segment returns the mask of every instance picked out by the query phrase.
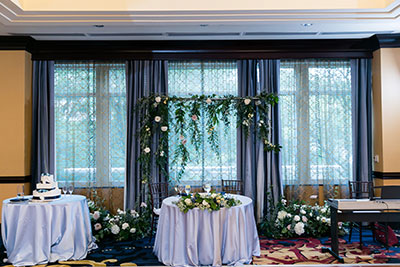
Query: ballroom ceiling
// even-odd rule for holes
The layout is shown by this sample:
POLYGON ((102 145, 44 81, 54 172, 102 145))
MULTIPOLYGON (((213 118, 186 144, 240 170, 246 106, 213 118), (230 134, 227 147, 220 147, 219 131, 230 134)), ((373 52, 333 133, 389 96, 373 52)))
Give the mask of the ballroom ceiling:
POLYGON ((104 1, 90 0, 0 0, 0 35, 31 36, 38 40, 228 40, 251 39, 319 39, 350 38, 364 38, 377 34, 400 33, 400 0, 338 0, 334 1, 312 0, 301 1, 295 0, 278 1, 274 0, 253 0, 243 1, 221 0, 169 0, 140 0, 136 1, 122 0, 104 1))

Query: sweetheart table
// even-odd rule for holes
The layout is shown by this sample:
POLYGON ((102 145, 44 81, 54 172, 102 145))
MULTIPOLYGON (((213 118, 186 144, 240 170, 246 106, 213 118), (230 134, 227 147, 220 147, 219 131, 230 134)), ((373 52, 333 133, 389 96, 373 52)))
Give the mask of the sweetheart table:
POLYGON ((16 266, 36 265, 61 260, 77 260, 85 258, 89 250, 96 247, 92 236, 89 212, 86 197, 78 195, 67 195, 50 202, 34 202, 26 201, 13 203, 8 199, 3 201, 2 216, 2 222, 1 226, 3 242, 6 249, 9 262, 16 266))
POLYGON ((180 199, 177 197, 170 197, 165 199, 162 204, 155 241, 154 252, 160 261, 167 265, 174 266, 192 266, 205 265, 220 266, 223 264, 236 265, 249 264, 252 260, 252 256, 260 256, 260 245, 254 215, 254 210, 252 200, 248 197, 236 195, 231 195, 242 202, 240 205, 229 208, 223 208, 218 211, 213 211, 201 210, 197 208, 190 210, 186 213, 181 212, 177 206, 172 203, 180 199))

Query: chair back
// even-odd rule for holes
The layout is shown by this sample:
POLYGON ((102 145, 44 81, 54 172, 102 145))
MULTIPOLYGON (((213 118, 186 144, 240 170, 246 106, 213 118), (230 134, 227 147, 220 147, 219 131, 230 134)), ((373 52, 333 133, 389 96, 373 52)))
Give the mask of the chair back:
POLYGON ((161 208, 162 201, 166 198, 168 197, 168 183, 166 182, 162 182, 158 183, 149 183, 149 189, 150 191, 152 208, 158 209, 161 208))
POLYGON ((354 199, 356 198, 360 199, 361 198, 368 198, 372 199, 374 194, 373 193, 373 183, 369 181, 365 182, 366 181, 350 181, 348 182, 349 186, 349 192, 350 198, 354 199))
POLYGON ((243 194, 243 182, 240 180, 226 180, 222 179, 222 191, 226 193, 237 194, 243 194))

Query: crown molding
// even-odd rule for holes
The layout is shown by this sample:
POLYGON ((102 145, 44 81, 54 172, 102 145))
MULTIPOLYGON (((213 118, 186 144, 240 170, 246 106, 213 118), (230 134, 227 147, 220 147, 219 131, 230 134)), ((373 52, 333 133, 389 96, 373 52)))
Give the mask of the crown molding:
POLYGON ((400 47, 400 34, 378 34, 380 35, 376 35, 376 37, 379 43, 379 47, 382 48, 396 48, 400 47))

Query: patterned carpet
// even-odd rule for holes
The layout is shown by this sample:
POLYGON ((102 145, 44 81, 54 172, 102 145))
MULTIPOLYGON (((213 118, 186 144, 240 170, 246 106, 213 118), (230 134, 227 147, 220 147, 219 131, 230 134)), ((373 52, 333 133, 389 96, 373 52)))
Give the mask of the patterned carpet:
MULTIPOLYGON (((329 238, 305 238, 281 240, 273 240, 264 238, 260 238, 261 252, 261 257, 253 257, 253 264, 257 265, 280 264, 338 264, 339 262, 332 256, 328 253, 322 253, 321 248, 330 244, 329 238)), ((363 241, 364 245, 361 251, 358 241, 347 244, 348 236, 340 240, 340 254, 344 259, 344 264, 366 264, 389 263, 400 263, 400 247, 396 246, 390 247, 388 251, 379 243, 372 241, 371 231, 366 231, 363 235, 363 241)), ((358 234, 351 239, 354 241, 359 240, 358 234)))
MULTIPOLYGON (((273 240, 265 238, 260 238, 261 250, 261 257, 253 257, 253 264, 258 265, 283 264, 337 264, 338 262, 330 254, 321 252, 321 247, 329 244, 328 238, 304 238, 288 240, 273 240)), ((77 261, 60 262, 46 266, 51 266, 66 267, 71 266, 75 267, 84 266, 160 266, 164 265, 159 262, 152 252, 152 246, 147 239, 129 242, 103 242, 99 244, 99 248, 89 254, 85 260, 77 261)), ((373 242, 369 232, 363 235, 365 241, 365 245, 362 251, 359 248, 359 242, 354 242, 348 245, 342 238, 340 246, 341 255, 345 255, 344 260, 346 264, 363 263, 400 263, 400 246, 395 246, 387 250, 378 243, 373 242)), ((1 260, 7 256, 4 253, 4 248, 1 243, 0 248, 0 265, 12 267, 1 260)), ((358 236, 354 236, 354 241, 358 240, 358 236)), ((346 236, 344 240, 349 240, 346 236)))

